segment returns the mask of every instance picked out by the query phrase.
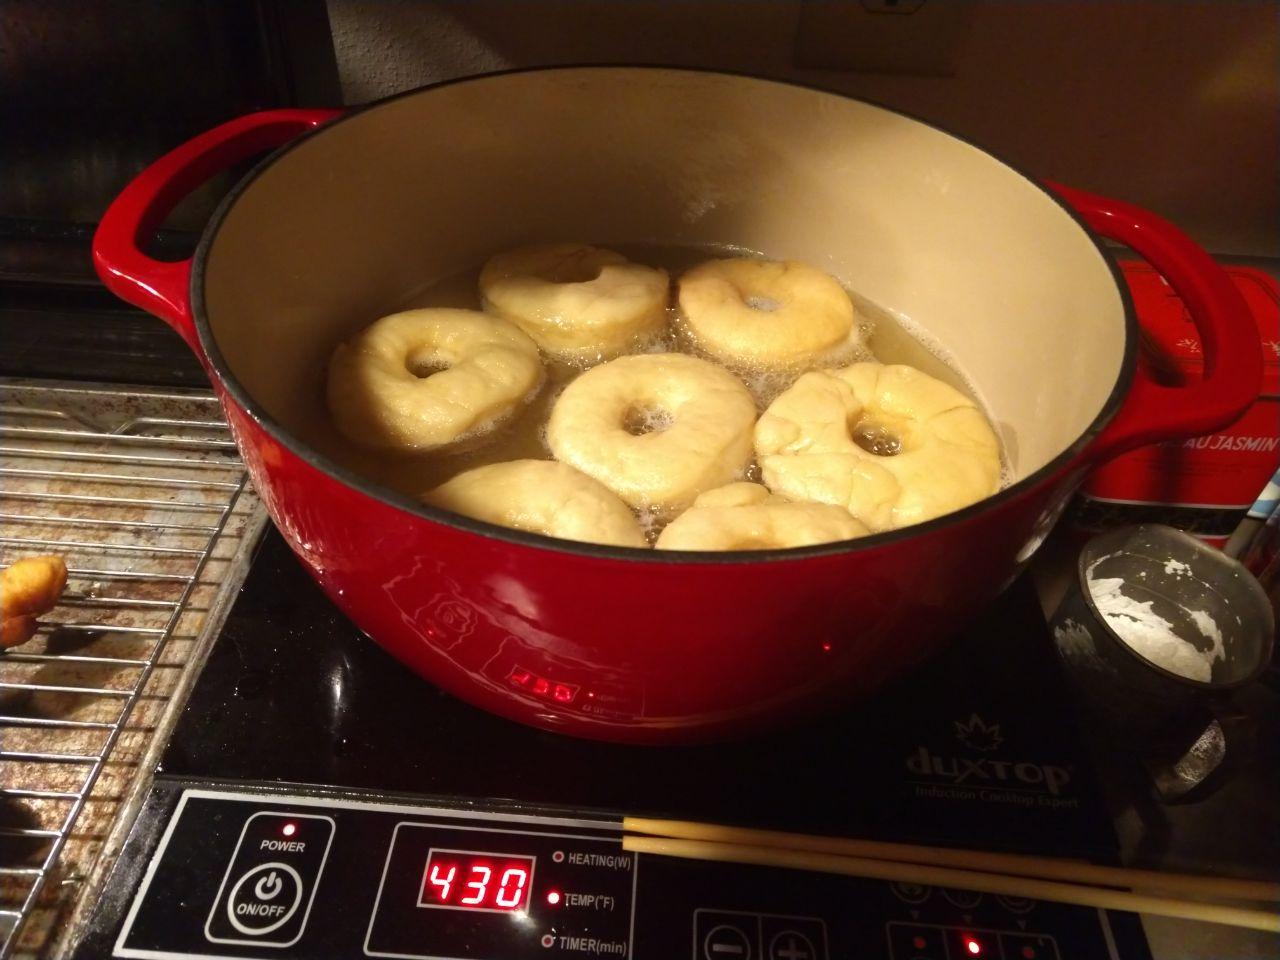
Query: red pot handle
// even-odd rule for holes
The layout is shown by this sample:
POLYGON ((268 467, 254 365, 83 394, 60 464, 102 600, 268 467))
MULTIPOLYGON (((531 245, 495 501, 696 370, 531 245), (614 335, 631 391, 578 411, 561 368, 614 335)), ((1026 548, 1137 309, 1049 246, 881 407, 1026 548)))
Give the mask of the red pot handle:
POLYGON ((279 146, 338 115, 342 111, 326 109, 281 109, 255 113, 231 120, 186 142, 152 163, 134 178, 108 208, 95 233, 92 246, 95 268, 104 285, 120 298, 164 319, 199 353, 188 293, 192 260, 158 261, 146 255, 139 247, 145 236, 156 228, 179 201, 213 175, 258 152, 279 146))
POLYGON ((1213 432, 1237 420, 1257 397, 1261 386, 1262 356, 1258 330, 1243 297, 1222 268, 1174 225, 1139 207, 1057 184, 1049 184, 1098 234, 1125 244, 1149 262, 1166 280, 1183 301, 1199 333, 1204 353, 1203 379, 1182 388, 1160 386, 1139 368, 1123 407, 1089 448, 1088 457, 1098 463, 1135 448, 1170 439, 1187 438, 1213 432))

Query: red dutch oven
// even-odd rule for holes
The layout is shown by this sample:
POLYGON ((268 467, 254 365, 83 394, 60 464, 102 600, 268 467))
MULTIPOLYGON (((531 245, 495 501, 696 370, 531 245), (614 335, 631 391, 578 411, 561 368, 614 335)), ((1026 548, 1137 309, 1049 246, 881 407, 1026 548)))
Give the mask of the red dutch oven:
POLYGON ((434 684, 489 711, 554 731, 616 741, 664 743, 737 735, 860 696, 926 656, 1009 583, 1041 542, 1088 469, 1135 446, 1217 430, 1238 416, 1256 394, 1261 364, 1256 332, 1238 293, 1208 256, 1169 224, 1127 204, 1036 182, 974 145, 918 120, 853 98, 791 84, 712 72, 654 68, 584 67, 510 72, 432 86, 351 111, 279 110, 245 116, 192 139, 145 169, 108 209, 93 243, 97 270, 111 291, 171 323, 204 361, 258 491, 278 529, 334 602, 372 639, 434 684), (597 242, 728 243, 822 266, 864 296, 917 323, 945 346, 982 393, 1005 444, 1014 479, 996 496, 933 522, 856 541, 800 549, 709 554, 642 551, 552 540, 454 516, 377 485, 328 458, 306 440, 323 414, 323 369, 334 344, 426 286, 519 243, 565 239, 597 242), (1098 236, 1123 242, 1153 264, 1190 308, 1207 355, 1203 380, 1183 389, 1163 388, 1135 371, 1138 330, 1126 290, 1098 236), (278 146, 221 204, 191 261, 159 262, 141 252, 148 235, 183 196, 218 170, 278 146))

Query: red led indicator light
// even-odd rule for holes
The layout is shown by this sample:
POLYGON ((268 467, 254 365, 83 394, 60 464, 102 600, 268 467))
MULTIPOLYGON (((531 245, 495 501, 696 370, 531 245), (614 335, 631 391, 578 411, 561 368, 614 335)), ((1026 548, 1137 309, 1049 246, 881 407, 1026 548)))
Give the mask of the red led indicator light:
POLYGON ((546 897, 547 903, 553 906, 559 904, 561 899, 561 895, 557 890, 552 890, 547 893, 546 897))
POLYGON ((980 943, 974 939, 970 938, 965 938, 965 946, 967 953, 971 956, 979 956, 982 952, 982 948, 980 943))
POLYGON ((1021 956, 1027 960, 1035 960, 1037 954, 1033 947, 1029 945, 1021 947, 1021 956))
POLYGON ((829 641, 825 641, 821 644, 821 648, 824 653, 828 653, 832 650, 832 645, 829 641))
POLYGON ((297 832, 297 825, 291 822, 283 825, 282 834, 286 837, 291 837, 297 832))
MULTIPOLYGON (((508 676, 509 683, 542 698, 565 704, 573 702, 579 691, 578 685, 556 682, 534 674, 526 669, 515 667, 508 676)), ((587 695, 593 697, 593 692, 587 695)))
POLYGON ((924 950, 927 946, 927 942, 925 938, 917 935, 913 939, 912 944, 915 950, 924 950))

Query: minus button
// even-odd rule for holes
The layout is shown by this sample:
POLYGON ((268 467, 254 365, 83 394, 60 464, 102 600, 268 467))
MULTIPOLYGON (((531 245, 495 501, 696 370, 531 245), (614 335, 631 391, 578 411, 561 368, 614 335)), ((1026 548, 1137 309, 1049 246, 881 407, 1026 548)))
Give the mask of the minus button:
POLYGON ((703 940, 703 960, 752 960, 751 941, 748 935, 739 927, 729 924, 722 924, 712 928, 703 940))

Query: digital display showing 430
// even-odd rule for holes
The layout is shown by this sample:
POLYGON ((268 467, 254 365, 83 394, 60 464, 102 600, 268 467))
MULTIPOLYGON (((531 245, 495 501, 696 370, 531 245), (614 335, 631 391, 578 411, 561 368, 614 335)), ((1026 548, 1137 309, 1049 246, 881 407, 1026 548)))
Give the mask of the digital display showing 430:
POLYGON ((494 912, 514 912, 526 909, 529 899, 535 858, 480 852, 430 848, 425 866, 417 906, 422 907, 494 912))

